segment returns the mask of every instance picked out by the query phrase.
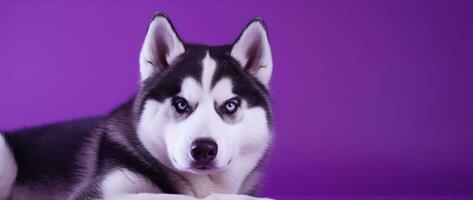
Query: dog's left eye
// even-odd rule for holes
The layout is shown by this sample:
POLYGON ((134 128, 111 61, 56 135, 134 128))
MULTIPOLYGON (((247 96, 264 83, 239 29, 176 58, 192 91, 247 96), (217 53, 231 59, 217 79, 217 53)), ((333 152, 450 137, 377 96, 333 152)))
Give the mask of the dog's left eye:
POLYGON ((234 114, 238 109, 240 102, 240 100, 236 98, 232 99, 231 99, 226 102, 223 106, 223 108, 222 108, 225 114, 234 114))

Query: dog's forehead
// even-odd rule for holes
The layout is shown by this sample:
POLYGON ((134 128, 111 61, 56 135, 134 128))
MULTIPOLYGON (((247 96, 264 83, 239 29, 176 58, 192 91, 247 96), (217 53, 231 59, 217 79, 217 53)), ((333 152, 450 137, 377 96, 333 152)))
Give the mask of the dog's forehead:
POLYGON ((217 68, 217 61, 216 63, 215 59, 211 58, 208 52, 207 52, 205 57, 203 58, 202 63, 202 77, 201 81, 202 87, 204 91, 209 93, 211 91, 212 87, 212 80, 214 76, 215 72, 217 68))
POLYGON ((179 94, 181 96, 192 102, 196 102, 203 98, 211 96, 210 97, 219 103, 225 100, 234 96, 233 91, 233 84, 229 78, 224 77, 215 75, 219 66, 216 60, 209 55, 211 54, 207 51, 201 62, 201 74, 199 78, 191 76, 186 77, 182 82, 181 86, 181 90, 179 94))
POLYGON ((267 109, 269 106, 268 93, 265 87, 243 69, 238 62, 229 55, 230 50, 228 46, 209 47, 205 46, 193 45, 186 48, 186 53, 175 63, 173 63, 167 71, 154 77, 144 85, 147 98, 152 98, 161 102, 176 95, 181 95, 190 101, 198 102, 202 95, 210 96, 219 103, 235 96, 238 96, 246 100, 249 106, 260 106, 267 109))

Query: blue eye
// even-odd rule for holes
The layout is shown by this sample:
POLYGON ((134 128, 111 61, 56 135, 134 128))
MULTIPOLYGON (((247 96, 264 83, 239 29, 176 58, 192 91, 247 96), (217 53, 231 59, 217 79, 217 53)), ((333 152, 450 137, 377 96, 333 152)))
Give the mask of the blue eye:
POLYGON ((237 111, 240 104, 240 100, 238 98, 234 98, 229 100, 224 104, 222 109, 225 114, 229 114, 229 115, 233 114, 237 111))
POLYGON ((175 97, 173 100, 173 105, 176 111, 177 112, 181 114, 184 113, 188 112, 190 109, 190 107, 188 103, 185 99, 179 97, 175 97))
POLYGON ((237 109, 237 108, 236 104, 232 102, 229 102, 225 104, 225 108, 227 113, 234 113, 237 109))

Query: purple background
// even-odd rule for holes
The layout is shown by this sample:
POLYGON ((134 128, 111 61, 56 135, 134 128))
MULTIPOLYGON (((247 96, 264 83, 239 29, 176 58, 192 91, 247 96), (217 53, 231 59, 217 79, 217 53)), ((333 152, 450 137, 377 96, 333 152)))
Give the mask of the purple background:
POLYGON ((256 16, 261 16, 267 21, 274 57, 274 75, 272 81, 276 120, 276 143, 268 163, 263 193, 274 195, 368 195, 473 193, 473 5, 467 1, 309 1, 266 2, 246 1, 233 2, 209 1, 197 3, 140 1, 133 2, 42 2, 10 1, 0 1, 0 128, 9 129, 49 122, 106 113, 132 95, 138 86, 138 56, 148 22, 157 9, 168 13, 179 33, 186 41, 213 44, 221 44, 233 41, 247 21, 256 16))

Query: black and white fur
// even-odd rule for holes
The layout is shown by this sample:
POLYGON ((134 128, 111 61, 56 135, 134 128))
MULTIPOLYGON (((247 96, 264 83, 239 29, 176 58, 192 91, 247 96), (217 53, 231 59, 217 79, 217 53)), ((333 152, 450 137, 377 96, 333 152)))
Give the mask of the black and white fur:
POLYGON ((220 46, 185 44, 175 31, 167 16, 157 12, 150 25, 140 55, 140 70, 141 76, 140 89, 136 95, 108 115, 0 133, 0 200, 7 199, 134 199, 138 200, 151 199, 260 199, 249 196, 256 190, 260 174, 259 166, 271 142, 272 113, 268 93, 268 86, 272 70, 271 52, 264 23, 261 19, 252 20, 233 44, 220 46), (192 144, 199 139, 212 140, 219 150, 209 163, 197 165, 192 144))

